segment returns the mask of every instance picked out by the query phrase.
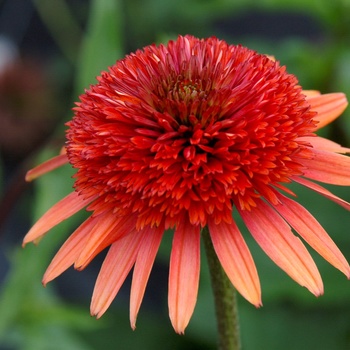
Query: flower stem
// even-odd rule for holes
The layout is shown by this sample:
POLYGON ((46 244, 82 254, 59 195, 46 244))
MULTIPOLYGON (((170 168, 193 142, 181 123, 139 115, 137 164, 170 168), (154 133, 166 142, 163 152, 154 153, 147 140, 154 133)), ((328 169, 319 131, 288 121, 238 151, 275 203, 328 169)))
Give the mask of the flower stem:
POLYGON ((208 228, 206 226, 202 231, 208 263, 214 297, 218 331, 218 342, 220 350, 239 350, 241 347, 240 340, 238 315, 236 295, 236 291, 224 271, 218 259, 211 240, 208 228))

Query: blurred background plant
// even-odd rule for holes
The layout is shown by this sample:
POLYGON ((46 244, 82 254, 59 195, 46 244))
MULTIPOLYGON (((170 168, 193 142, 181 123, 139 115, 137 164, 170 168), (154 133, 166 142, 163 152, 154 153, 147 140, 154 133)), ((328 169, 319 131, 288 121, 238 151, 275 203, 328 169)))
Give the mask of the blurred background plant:
MULTIPOLYGON (((185 336, 176 336, 167 318, 167 274, 171 235, 162 243, 155 269, 152 273, 135 332, 130 330, 128 318, 128 286, 124 286, 109 311, 98 322, 89 316, 89 300, 102 258, 96 260, 83 272, 69 271, 45 288, 40 283, 45 268, 60 245, 81 219, 77 218, 63 223, 44 238, 38 247, 31 245, 22 250, 20 242, 32 222, 71 189, 72 181, 68 181, 73 173, 69 167, 60 169, 31 184, 24 184, 25 170, 57 153, 64 142, 64 122, 71 118, 73 104, 100 72, 128 53, 151 43, 165 42, 179 34, 192 34, 199 37, 216 36, 234 44, 240 44, 274 56, 287 66, 289 72, 296 74, 303 88, 319 90, 324 93, 343 90, 350 98, 350 0, 179 0, 175 1, 153 0, 2 0, 0 4, 0 215, 0 350, 20 350, 167 349, 216 349, 216 328, 211 290, 206 268, 202 269, 198 304, 185 336)), ((350 349, 350 283, 320 258, 314 256, 325 282, 325 295, 317 299, 293 282, 273 265, 246 233, 246 238, 255 258, 262 284, 264 307, 257 310, 244 300, 239 300, 243 349, 350 349)), ((332 236, 347 258, 350 259, 349 215, 345 210, 318 196, 295 188, 302 202, 319 220, 332 236)), ((329 138, 350 147, 350 110, 323 131, 329 138)), ((331 188, 334 192, 350 201, 350 188, 331 188)))

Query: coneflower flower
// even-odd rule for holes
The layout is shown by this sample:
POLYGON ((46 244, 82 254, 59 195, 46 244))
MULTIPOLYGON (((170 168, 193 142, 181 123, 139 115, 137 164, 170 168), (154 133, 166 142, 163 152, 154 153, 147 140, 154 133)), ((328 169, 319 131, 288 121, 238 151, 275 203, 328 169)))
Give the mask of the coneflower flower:
POLYGON ((261 305, 261 289, 255 264, 243 237, 232 216, 232 212, 237 211, 255 240, 270 258, 293 279, 317 296, 323 293, 322 280, 314 262, 301 240, 293 233, 292 229, 325 259, 349 278, 350 270, 348 263, 335 244, 318 222, 305 208, 292 198, 296 195, 286 186, 292 182, 299 183, 350 210, 350 205, 314 181, 339 185, 350 185, 350 158, 342 154, 350 150, 316 135, 315 131, 338 117, 348 105, 343 93, 323 94, 313 91, 302 91, 295 76, 287 73, 285 67, 272 59, 241 46, 235 46, 213 37, 201 40, 191 36, 181 36, 165 45, 152 45, 127 56, 101 74, 97 83, 84 93, 74 109, 75 115, 68 125, 65 152, 28 172, 27 179, 31 180, 66 163, 76 169, 74 191, 55 205, 41 217, 24 238, 24 244, 37 241, 49 230, 85 207, 92 214, 70 236, 53 259, 43 278, 44 286, 72 265, 79 270, 84 269, 99 252, 110 247, 98 276, 92 298, 91 313, 99 317, 106 311, 133 267, 130 301, 130 321, 133 328, 164 230, 173 229, 174 233, 170 262, 168 302, 170 319, 176 332, 183 333, 195 308, 200 274, 200 248, 201 230, 207 227, 218 258, 229 279, 242 296, 257 307, 261 305))

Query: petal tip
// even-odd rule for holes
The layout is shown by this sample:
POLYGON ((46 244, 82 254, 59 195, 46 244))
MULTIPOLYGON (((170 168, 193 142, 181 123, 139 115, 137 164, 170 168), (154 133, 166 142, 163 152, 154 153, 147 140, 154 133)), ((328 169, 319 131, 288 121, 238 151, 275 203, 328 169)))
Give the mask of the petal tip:
POLYGON ((50 274, 48 270, 44 273, 44 275, 41 282, 44 287, 46 287, 49 282, 50 282, 57 277, 56 275, 52 275, 52 270, 50 274))
POLYGON ((254 293, 254 295, 250 295, 250 296, 246 293, 243 295, 237 288, 237 292, 238 292, 250 303, 257 309, 263 306, 263 305, 261 297, 260 288, 257 292, 259 293, 254 293))
POLYGON ((30 170, 26 173, 25 177, 25 181, 28 182, 30 182, 34 180, 36 178, 35 175, 34 175, 32 170, 30 170))
POLYGON ((32 243, 36 246, 38 245, 41 240, 42 237, 34 239, 32 239, 28 238, 28 233, 24 238, 22 242, 22 248, 26 248, 25 247, 28 243, 32 243))
POLYGON ((257 301, 259 302, 253 303, 253 304, 257 309, 263 307, 263 304, 261 300, 257 301))
POLYGON ((180 335, 184 335, 185 333, 185 328, 183 328, 175 327, 173 324, 173 327, 176 333, 180 335))
POLYGON ((91 316, 97 318, 95 319, 99 319, 103 314, 100 310, 90 309, 90 314, 91 316))
POLYGON ((44 288, 45 287, 46 289, 47 284, 49 281, 44 278, 46 277, 44 277, 41 282, 44 288))
POLYGON ((345 261, 341 267, 337 267, 339 271, 343 273, 348 280, 350 280, 350 267, 346 260, 345 261))
POLYGON ((84 268, 83 264, 82 264, 78 261, 77 260, 74 264, 74 269, 78 271, 82 271, 84 268))
POLYGON ((324 292, 322 289, 321 291, 319 291, 317 295, 315 292, 315 295, 317 298, 323 296, 324 292))
POLYGON ((27 172, 25 176, 25 181, 30 182, 43 175, 51 171, 68 163, 68 158, 66 154, 61 152, 60 155, 54 157, 46 161, 31 169, 27 172))
POLYGON ((323 285, 319 287, 314 289, 315 290, 311 290, 309 289, 317 298, 322 296, 324 294, 324 290, 323 285))

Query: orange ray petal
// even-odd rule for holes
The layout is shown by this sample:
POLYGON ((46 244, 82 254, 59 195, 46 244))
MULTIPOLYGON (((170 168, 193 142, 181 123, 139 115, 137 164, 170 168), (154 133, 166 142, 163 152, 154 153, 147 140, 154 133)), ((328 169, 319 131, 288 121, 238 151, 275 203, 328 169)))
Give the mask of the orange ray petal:
POLYGON ((246 298, 250 302, 257 307, 261 306, 261 289, 258 274, 251 254, 235 222, 228 224, 222 221, 218 226, 213 220, 209 220, 208 223, 210 234, 214 248, 220 262, 231 282, 242 296, 246 298))
POLYGON ((318 193, 331 200, 344 208, 348 210, 350 210, 350 203, 335 195, 328 190, 321 186, 317 184, 303 178, 297 177, 296 177, 292 180, 304 186, 309 188, 318 193))
POLYGON ((113 243, 110 248, 103 263, 95 284, 90 309, 92 315, 100 318, 111 304, 135 262, 142 237, 142 233, 136 231, 131 234, 125 236, 113 243))
POLYGON ((307 168, 304 171, 304 176, 317 181, 330 184, 347 186, 350 185, 350 157, 343 155, 339 154, 315 149, 311 149, 314 156, 313 158, 302 161, 307 168))
POLYGON ((135 220, 136 220, 134 216, 119 217, 112 213, 109 212, 103 215, 98 226, 97 224, 92 230, 86 245, 75 262, 74 267, 78 270, 83 270, 91 261, 97 254, 123 236, 126 235, 135 230, 135 220))
POLYGON ((72 265, 78 257, 80 253, 84 247, 89 237, 90 231, 95 225, 99 223, 100 218, 91 216, 80 225, 69 237, 58 251, 48 267, 44 275, 42 283, 45 285, 52 280, 58 276, 72 265))
POLYGON ((331 264, 345 274, 350 279, 350 268, 348 263, 345 258, 336 245, 316 219, 300 204, 286 197, 279 193, 275 193, 279 199, 281 204, 276 205, 275 208, 285 219, 299 234, 303 239, 325 259, 331 264))
POLYGON ((85 207, 93 200, 91 197, 87 199, 80 195, 75 191, 74 191, 61 200, 49 209, 33 226, 24 238, 23 242, 23 246, 30 242, 37 240, 39 238, 52 228, 57 225, 64 220, 70 217, 85 207))
POLYGON ((192 225, 186 221, 180 224, 175 231, 174 236, 170 260, 169 283, 168 301, 169 309, 169 314, 173 327, 178 334, 183 334, 186 327, 192 315, 196 303, 199 283, 200 261, 200 228, 192 225))
POLYGON ((317 130, 325 126, 330 123, 341 115, 346 108, 348 104, 345 94, 341 93, 329 93, 331 94, 317 95, 307 97, 307 101, 311 104, 311 110, 319 112, 313 119, 320 122, 317 125, 317 130))
POLYGON ((278 213, 262 200, 256 200, 257 206, 250 211, 244 210, 239 210, 244 221, 249 230, 257 242, 269 257, 296 282, 305 287, 316 296, 323 294, 323 285, 321 277, 313 260, 305 247, 300 240, 300 239, 293 235, 289 226, 281 217, 278 213))
POLYGON ((66 154, 61 154, 59 155, 54 157, 44 162, 32 169, 28 171, 26 175, 25 180, 29 182, 55 169, 68 163, 68 159, 66 154))
POLYGON ((330 140, 318 136, 316 137, 302 137, 298 138, 298 141, 302 141, 310 143, 315 149, 331 152, 340 153, 350 153, 350 148, 343 147, 339 144, 330 140))
POLYGON ((136 329, 136 319, 144 294, 145 290, 152 267, 162 239, 164 230, 161 226, 155 229, 147 228, 144 229, 145 232, 142 240, 133 271, 133 275, 130 296, 130 321, 132 329, 136 329))

